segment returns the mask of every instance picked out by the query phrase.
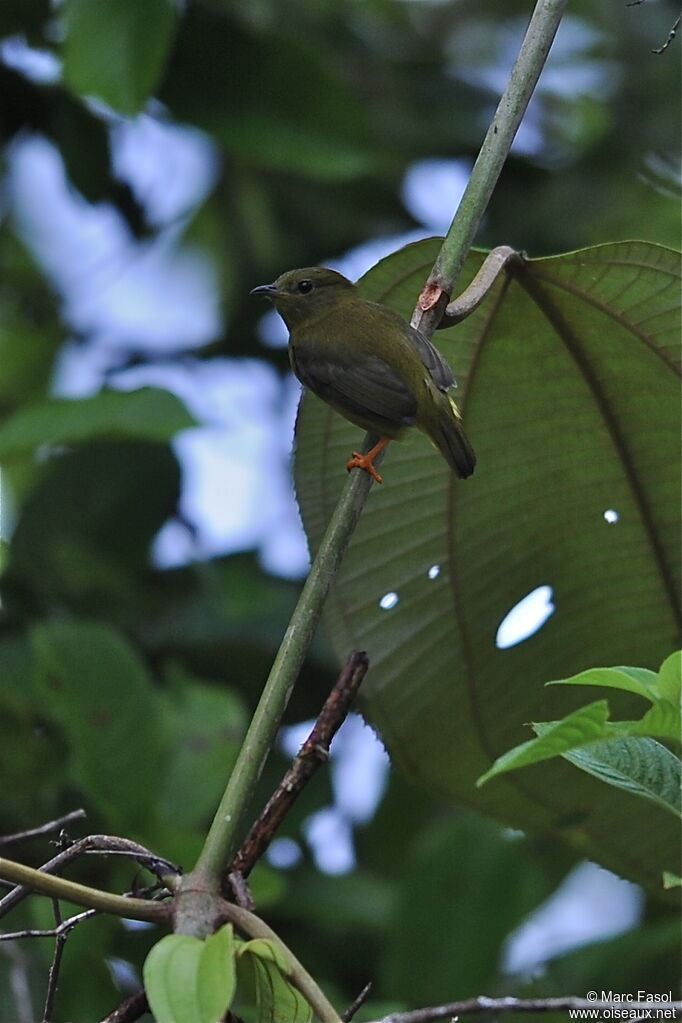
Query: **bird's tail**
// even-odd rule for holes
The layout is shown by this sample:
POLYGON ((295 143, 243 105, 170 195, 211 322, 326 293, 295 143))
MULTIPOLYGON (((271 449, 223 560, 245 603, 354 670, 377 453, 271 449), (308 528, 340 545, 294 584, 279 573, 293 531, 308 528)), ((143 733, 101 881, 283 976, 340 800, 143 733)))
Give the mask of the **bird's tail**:
POLYGON ((473 449, 464 432, 459 411, 454 401, 447 393, 443 393, 438 409, 437 430, 430 436, 447 462, 460 478, 465 478, 471 476, 476 464, 476 457, 473 449))

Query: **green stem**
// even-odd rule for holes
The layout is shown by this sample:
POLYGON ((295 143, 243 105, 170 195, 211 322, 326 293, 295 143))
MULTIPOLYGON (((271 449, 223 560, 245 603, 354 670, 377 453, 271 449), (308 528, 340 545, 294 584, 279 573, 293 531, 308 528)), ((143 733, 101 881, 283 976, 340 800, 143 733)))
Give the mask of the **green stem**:
POLYGON ((327 594, 354 530, 369 492, 371 480, 367 473, 358 471, 351 473, 325 533, 272 667, 234 768, 193 873, 195 879, 215 889, 239 837, 239 826, 277 732, 283 714, 319 621, 327 594))
POLYGON ((125 918, 157 923, 167 923, 170 918, 170 908, 167 903, 155 902, 112 894, 58 877, 13 861, 8 860, 0 857, 0 877, 51 897, 64 900, 84 907, 125 918))
POLYGON ((546 60, 568 0, 538 0, 508 82, 488 130, 461 201, 435 263, 429 280, 451 294, 486 209, 546 60))
MULTIPOLYGON (((354 471, 345 487, 319 549, 269 676, 237 761, 190 881, 217 891, 221 874, 235 848, 241 821, 273 742, 292 689, 320 618, 327 593, 347 547, 372 483, 366 473, 354 471)), ((430 279, 449 294, 464 262, 546 58, 568 0, 538 0, 518 57, 472 173, 471 179, 444 242, 430 279)), ((427 314, 422 327, 429 334, 434 330, 435 320, 427 314)))

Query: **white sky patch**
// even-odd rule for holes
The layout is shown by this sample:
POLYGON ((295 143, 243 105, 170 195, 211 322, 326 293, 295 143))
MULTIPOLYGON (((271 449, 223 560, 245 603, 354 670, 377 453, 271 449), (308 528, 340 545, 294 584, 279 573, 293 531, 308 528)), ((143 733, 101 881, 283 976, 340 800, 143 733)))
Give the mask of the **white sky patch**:
POLYGON ((402 188, 402 201, 415 220, 423 224, 434 234, 446 234, 454 212, 459 205, 470 175, 472 164, 470 160, 434 158, 421 159, 410 165, 404 177, 402 188))
POLYGON ((208 136, 196 129, 171 123, 146 115, 141 115, 132 121, 122 120, 112 128, 113 169, 117 175, 130 184, 137 199, 142 203, 151 222, 155 224, 163 224, 188 214, 209 194, 215 183, 219 168, 218 152, 208 136))
POLYGON ((58 150, 44 138, 35 136, 19 140, 10 148, 9 193, 21 235, 63 298, 64 315, 78 333, 93 334, 111 350, 122 348, 143 352, 183 350, 205 344, 218 334, 221 327, 215 271, 210 261, 197 249, 176 250, 180 225, 149 241, 137 242, 114 207, 107 204, 91 205, 69 186, 58 150))
POLYGON ((22 36, 13 36, 0 41, 0 61, 8 67, 18 71, 31 81, 44 85, 54 84, 61 79, 61 64, 58 58, 51 52, 30 47, 22 36))
POLYGON ((163 567, 172 567, 194 559, 220 555, 242 549, 259 548, 266 568, 286 577, 300 577, 309 566, 307 547, 290 483, 290 454, 297 387, 289 379, 283 383, 274 369, 259 360, 218 358, 206 361, 188 360, 184 365, 140 366, 115 375, 113 383, 125 391, 152 384, 177 394, 203 426, 181 432, 174 441, 174 449, 183 470, 183 490, 180 502, 181 513, 195 528, 195 536, 177 522, 168 522, 158 535, 154 549, 154 562, 163 567))
POLYGON ((351 714, 346 720, 333 741, 332 774, 332 785, 336 799, 336 805, 354 822, 363 823, 372 817, 384 792, 390 766, 388 755, 382 743, 358 714, 351 714))
POLYGON ((355 856, 351 824, 336 809, 329 807, 315 813, 305 822, 304 830, 318 869, 325 874, 338 875, 349 872, 355 865, 355 856))
POLYGON ((547 961, 572 949, 616 935, 635 927, 640 919, 644 902, 643 894, 640 888, 589 862, 584 862, 573 869, 556 891, 507 939, 503 953, 503 969, 506 974, 528 973, 547 961))
POLYGON ((295 841, 288 837, 279 837, 274 839, 267 851, 266 856, 267 860, 273 867, 284 870, 291 869, 299 863, 302 857, 302 851, 300 845, 295 841))

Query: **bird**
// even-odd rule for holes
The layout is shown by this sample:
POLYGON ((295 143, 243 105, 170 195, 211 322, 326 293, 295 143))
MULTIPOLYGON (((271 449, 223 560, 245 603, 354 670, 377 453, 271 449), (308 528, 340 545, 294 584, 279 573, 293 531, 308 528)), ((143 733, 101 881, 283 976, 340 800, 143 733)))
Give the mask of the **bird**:
POLYGON ((346 469, 361 468, 378 483, 384 482, 374 466, 374 460, 390 441, 401 439, 407 429, 416 425, 430 440, 460 479, 472 475, 477 459, 464 432, 460 412, 450 392, 455 383, 451 369, 435 346, 391 308, 361 298, 355 285, 343 275, 327 267, 307 267, 284 272, 273 283, 257 286, 250 293, 269 298, 289 330, 288 350, 292 370, 301 383, 355 425, 381 438, 367 453, 353 452, 346 469))

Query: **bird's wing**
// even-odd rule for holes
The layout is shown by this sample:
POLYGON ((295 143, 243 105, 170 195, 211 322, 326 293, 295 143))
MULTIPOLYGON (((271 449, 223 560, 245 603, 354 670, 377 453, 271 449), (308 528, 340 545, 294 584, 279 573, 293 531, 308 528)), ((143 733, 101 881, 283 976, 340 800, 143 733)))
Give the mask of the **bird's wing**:
POLYGON ((429 372, 437 387, 442 390, 446 390, 453 385, 455 381, 450 367, 433 344, 414 328, 406 324, 407 329, 403 334, 416 351, 420 359, 429 372))
POLYGON ((386 324, 388 320, 395 334, 399 333, 401 337, 417 354, 421 362, 425 366, 437 387, 444 391, 455 383, 451 368, 434 345, 393 310, 375 303, 367 302, 366 306, 371 308, 377 321, 386 324))
POLYGON ((417 408, 416 396, 397 371, 377 355, 363 353, 351 361, 340 353, 316 349, 310 358, 303 357, 303 352, 295 347, 291 349, 292 365, 299 379, 316 394, 345 413, 360 418, 367 418, 385 421, 385 425, 402 426, 414 425, 417 408))

